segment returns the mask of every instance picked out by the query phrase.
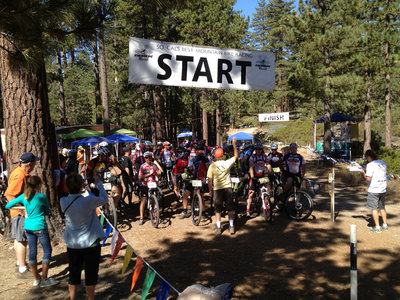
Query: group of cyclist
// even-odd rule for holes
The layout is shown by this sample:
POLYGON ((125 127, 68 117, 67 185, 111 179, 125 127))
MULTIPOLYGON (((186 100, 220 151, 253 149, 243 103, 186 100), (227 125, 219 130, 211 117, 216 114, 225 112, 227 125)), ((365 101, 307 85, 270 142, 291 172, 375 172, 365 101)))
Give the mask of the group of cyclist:
MULTIPOLYGON (((109 170, 112 178, 111 196, 114 200, 116 208, 122 205, 132 206, 132 192, 140 198, 140 214, 139 225, 144 224, 149 182, 164 183, 166 188, 168 181, 172 181, 170 186, 177 198, 182 200, 182 211, 178 218, 183 219, 190 216, 188 209, 188 200, 194 189, 190 184, 184 185, 184 190, 179 190, 182 186, 180 183, 184 174, 193 179, 202 181, 201 195, 203 215, 206 216, 206 206, 204 200, 204 194, 208 191, 211 199, 212 192, 207 190, 207 173, 209 166, 217 160, 227 160, 234 155, 234 147, 230 145, 217 146, 213 148, 207 146, 204 140, 193 140, 176 148, 168 141, 158 143, 154 149, 144 143, 127 145, 122 148, 120 160, 117 160, 115 155, 111 153, 109 145, 100 144, 95 150, 86 168, 82 168, 82 172, 90 183, 100 170, 109 170), (222 156, 216 159, 215 152, 222 156)), ((270 153, 265 153, 263 145, 259 144, 244 144, 238 147, 238 157, 230 169, 230 176, 241 178, 241 182, 248 187, 248 194, 243 194, 246 204, 246 215, 250 217, 250 211, 258 181, 262 178, 268 178, 270 182, 266 183, 269 195, 271 192, 271 182, 277 172, 283 184, 283 197, 289 190, 296 179, 304 177, 306 171, 304 158, 297 151, 297 144, 293 143, 288 147, 282 148, 283 153, 278 152, 278 145, 273 143, 270 147, 270 153)))

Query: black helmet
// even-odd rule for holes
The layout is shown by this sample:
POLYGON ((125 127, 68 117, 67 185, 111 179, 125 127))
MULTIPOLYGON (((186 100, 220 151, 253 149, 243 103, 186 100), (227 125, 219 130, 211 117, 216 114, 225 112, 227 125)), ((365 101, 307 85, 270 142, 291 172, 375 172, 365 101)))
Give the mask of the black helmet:
POLYGON ((72 149, 68 151, 68 158, 74 160, 78 159, 77 158, 77 150, 73 149, 72 149))
POLYGON ((261 143, 257 143, 256 145, 255 143, 255 149, 261 149, 262 151, 263 147, 261 143))

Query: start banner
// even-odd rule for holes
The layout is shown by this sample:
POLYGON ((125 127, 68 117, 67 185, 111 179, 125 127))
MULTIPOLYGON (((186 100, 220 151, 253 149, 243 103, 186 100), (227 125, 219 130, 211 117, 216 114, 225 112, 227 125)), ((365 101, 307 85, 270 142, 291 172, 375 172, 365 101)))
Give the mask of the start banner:
POLYGON ((274 54, 270 52, 251 51, 232 49, 227 49, 172 43, 136 38, 130 38, 129 45, 129 82, 133 83, 144 84, 223 89, 254 90, 273 91, 275 83, 275 61, 274 54))
POLYGON ((289 121, 289 112, 284 112, 280 113, 271 113, 259 114, 259 122, 274 122, 285 121, 289 121))

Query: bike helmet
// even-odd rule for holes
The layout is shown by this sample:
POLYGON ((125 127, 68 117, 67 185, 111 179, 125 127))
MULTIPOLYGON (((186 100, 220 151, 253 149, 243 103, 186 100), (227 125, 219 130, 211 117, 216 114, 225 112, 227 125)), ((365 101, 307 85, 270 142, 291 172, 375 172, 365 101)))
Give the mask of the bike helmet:
POLYGON ((149 151, 146 152, 142 155, 146 158, 147 157, 152 157, 153 155, 153 153, 149 151))
POLYGON ((277 150, 278 149, 278 145, 274 143, 273 143, 270 148, 272 150, 277 150))
POLYGON ((164 144, 160 141, 158 141, 157 144, 157 146, 162 146, 164 144))
POLYGON ((102 146, 97 150, 99 156, 100 155, 104 155, 108 157, 111 155, 111 154, 108 148, 103 146, 102 146))
POLYGON ((263 150, 263 147, 261 143, 259 143, 255 144, 255 148, 254 146, 255 149, 259 149, 263 150))
POLYGON ((299 146, 295 143, 291 143, 289 146, 289 148, 296 148, 299 146))
POLYGON ((100 143, 99 144, 100 147, 104 147, 108 146, 108 143, 104 141, 100 143))
POLYGON ((71 149, 68 153, 68 158, 71 159, 76 160, 77 158, 77 150, 73 149, 71 149))
POLYGON ((169 141, 165 141, 161 144, 165 147, 166 146, 170 146, 171 145, 169 141))

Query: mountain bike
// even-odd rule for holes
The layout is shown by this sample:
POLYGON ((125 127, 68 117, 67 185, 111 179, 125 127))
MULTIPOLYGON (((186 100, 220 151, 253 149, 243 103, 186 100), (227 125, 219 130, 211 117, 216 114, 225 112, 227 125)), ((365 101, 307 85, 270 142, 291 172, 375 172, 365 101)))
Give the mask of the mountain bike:
POLYGON ((160 203, 161 201, 163 196, 157 183, 158 182, 148 182, 147 185, 148 189, 147 206, 149 212, 151 223, 154 228, 157 228, 160 222, 160 203))
POLYGON ((275 167, 277 168, 273 168, 273 180, 271 180, 271 184, 272 198, 274 199, 273 206, 276 210, 280 211, 283 209, 284 205, 283 201, 282 201, 281 197, 283 193, 283 186, 281 182, 281 175, 280 171, 281 171, 279 167, 275 167))
POLYGON ((241 178, 237 177, 231 177, 232 189, 235 206, 235 213, 237 216, 238 212, 238 208, 239 194, 240 190, 241 178))
POLYGON ((191 217, 193 225, 198 226, 201 220, 203 212, 203 207, 201 195, 201 191, 203 186, 203 181, 201 180, 191 180, 191 184, 193 188, 193 192, 191 196, 191 217))
POLYGON ((313 202, 311 197, 306 191, 300 190, 302 180, 299 176, 295 176, 293 179, 292 191, 288 193, 288 196, 286 197, 284 207, 287 214, 290 218, 298 221, 307 219, 311 214, 313 210, 313 202))
POLYGON ((263 177, 261 178, 254 178, 255 191, 254 196, 254 204, 253 211, 256 210, 261 211, 261 215, 264 217, 267 222, 271 222, 272 220, 272 209, 271 198, 268 192, 267 185, 269 181, 268 177, 263 177))

